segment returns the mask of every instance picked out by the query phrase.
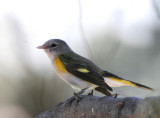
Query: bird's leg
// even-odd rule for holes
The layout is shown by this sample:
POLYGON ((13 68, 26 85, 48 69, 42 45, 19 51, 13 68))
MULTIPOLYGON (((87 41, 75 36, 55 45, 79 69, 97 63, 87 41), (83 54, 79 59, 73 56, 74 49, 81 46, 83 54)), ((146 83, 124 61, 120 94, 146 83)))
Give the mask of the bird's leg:
POLYGON ((117 98, 118 94, 119 95, 121 94, 116 93, 111 95, 115 98, 117 98))
POLYGON ((85 92, 86 88, 87 89, 89 88, 87 87, 83 89, 79 92, 77 93, 74 92, 74 95, 77 101, 80 101, 80 95, 85 92))
POLYGON ((90 90, 92 91, 87 94, 89 95, 93 95, 93 90, 90 90))

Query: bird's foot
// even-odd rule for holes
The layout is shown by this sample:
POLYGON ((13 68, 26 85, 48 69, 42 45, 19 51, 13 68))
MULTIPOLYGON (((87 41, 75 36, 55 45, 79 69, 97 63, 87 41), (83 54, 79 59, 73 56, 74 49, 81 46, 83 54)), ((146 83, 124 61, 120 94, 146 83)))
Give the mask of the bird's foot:
POLYGON ((70 107, 72 103, 75 99, 75 96, 73 96, 66 101, 70 101, 68 103, 70 107))
POLYGON ((80 91, 81 92, 75 93, 74 91, 74 95, 75 97, 77 102, 79 102, 81 98, 81 94, 83 94, 84 93, 87 88, 88 90, 88 87, 85 88, 80 91))
POLYGON ((74 96, 77 102, 79 102, 81 99, 81 95, 74 92, 74 96))
POLYGON ((117 98, 119 94, 120 95, 121 94, 116 93, 111 95, 113 96, 111 97, 117 98))
POLYGON ((87 87, 83 89, 79 92, 77 93, 74 92, 74 96, 68 99, 69 101, 70 107, 72 103, 76 98, 76 100, 78 103, 81 99, 81 94, 85 92, 86 88, 87 89, 89 88, 87 87))

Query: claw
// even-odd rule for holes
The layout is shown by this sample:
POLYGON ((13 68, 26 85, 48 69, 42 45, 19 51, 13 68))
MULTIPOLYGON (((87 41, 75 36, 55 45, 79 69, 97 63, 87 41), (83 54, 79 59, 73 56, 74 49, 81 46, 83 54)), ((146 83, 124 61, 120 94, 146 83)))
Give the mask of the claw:
POLYGON ((78 101, 79 102, 81 98, 81 94, 83 94, 84 93, 87 88, 88 90, 88 87, 85 88, 80 91, 81 92, 75 93, 74 91, 74 95, 76 99, 76 101, 78 101))
POLYGON ((85 92, 86 88, 87 89, 89 88, 87 87, 83 89, 79 92, 77 93, 74 92, 74 96, 68 99, 69 100, 69 104, 71 107, 72 102, 76 99, 77 102, 79 102, 81 98, 81 94, 85 92))
POLYGON ((81 98, 80 94, 78 94, 74 92, 74 96, 75 96, 77 102, 79 102, 81 98))

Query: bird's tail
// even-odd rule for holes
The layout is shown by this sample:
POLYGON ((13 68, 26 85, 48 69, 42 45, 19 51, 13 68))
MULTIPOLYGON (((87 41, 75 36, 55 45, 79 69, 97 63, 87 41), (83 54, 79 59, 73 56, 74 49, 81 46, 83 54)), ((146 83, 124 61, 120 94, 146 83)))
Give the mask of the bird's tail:
POLYGON ((123 79, 113 74, 106 71, 104 71, 103 76, 105 81, 109 86, 114 87, 127 86, 131 86, 145 89, 152 90, 153 92, 154 89, 149 87, 142 84, 137 83, 132 81, 123 79))

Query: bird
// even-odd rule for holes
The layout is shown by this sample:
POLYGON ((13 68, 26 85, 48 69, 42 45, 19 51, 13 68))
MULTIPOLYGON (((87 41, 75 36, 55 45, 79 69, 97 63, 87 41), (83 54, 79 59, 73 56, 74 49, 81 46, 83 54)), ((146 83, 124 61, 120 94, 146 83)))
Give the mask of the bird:
POLYGON ((111 96, 111 93, 109 92, 113 91, 112 87, 116 87, 127 86, 137 87, 150 90, 153 90, 153 88, 151 88, 145 85, 139 83, 124 79, 108 71, 104 70, 100 68, 94 63, 90 60, 82 56, 81 56, 73 51, 66 42, 60 39, 51 39, 47 41, 42 45, 37 47, 39 49, 43 49, 49 58, 52 64, 57 75, 74 89, 81 91, 83 90, 83 92, 87 90, 93 91, 94 90, 95 90, 105 95, 110 96, 111 96))

